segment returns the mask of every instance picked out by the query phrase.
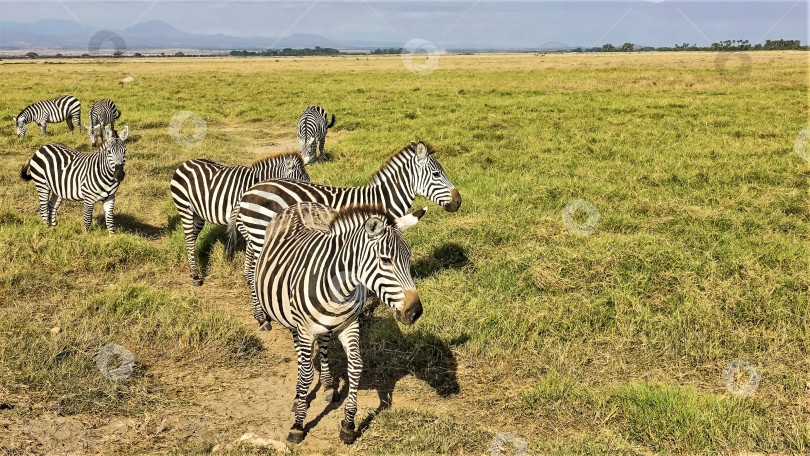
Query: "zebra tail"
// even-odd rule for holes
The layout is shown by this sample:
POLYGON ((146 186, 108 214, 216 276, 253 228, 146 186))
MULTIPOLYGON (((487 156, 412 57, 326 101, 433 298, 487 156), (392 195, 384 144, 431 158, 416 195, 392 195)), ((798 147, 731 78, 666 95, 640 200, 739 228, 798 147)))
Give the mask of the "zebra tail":
POLYGON ((336 119, 335 115, 333 113, 332 116, 331 123, 327 125, 327 128, 330 128, 334 126, 336 119))
POLYGON ((30 162, 26 162, 23 166, 20 173, 20 177, 24 180, 29 181, 27 180, 32 180, 32 177, 30 173, 30 162))
POLYGON ((235 253, 238 250, 243 250, 247 247, 244 238, 236 227, 236 221, 238 214, 238 206, 233 209, 230 221, 227 230, 227 238, 224 249, 225 256, 228 261, 232 261, 235 253))

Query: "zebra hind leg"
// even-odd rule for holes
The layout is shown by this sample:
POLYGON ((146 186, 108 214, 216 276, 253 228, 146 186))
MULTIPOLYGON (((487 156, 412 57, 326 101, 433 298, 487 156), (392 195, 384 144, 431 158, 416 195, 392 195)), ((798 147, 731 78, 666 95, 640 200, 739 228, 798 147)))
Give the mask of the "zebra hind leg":
POLYGON ((187 257, 190 269, 190 274, 193 286, 200 286, 204 284, 204 279, 199 272, 196 264, 195 249, 197 239, 204 226, 205 221, 194 213, 190 221, 183 217, 182 222, 184 231, 187 254, 187 257))
POLYGON ((56 214, 58 209, 61 205, 63 199, 54 193, 51 193, 49 199, 49 226, 56 226, 57 222, 55 220, 56 214))
POLYGON ((320 381, 324 394, 324 400, 327 402, 336 402, 340 399, 329 367, 328 354, 328 345, 331 338, 331 333, 327 333, 318 337, 318 345, 320 357, 320 364, 321 368, 320 377, 320 381))
POLYGON ((299 443, 304 440, 305 434, 303 424, 306 417, 308 405, 306 399, 311 384, 314 377, 314 372, 312 364, 312 353, 314 342, 310 336, 306 334, 302 334, 295 330, 292 330, 293 338, 297 354, 298 362, 298 380, 296 388, 296 394, 293 406, 295 410, 295 418, 294 423, 286 439, 292 443, 299 443))
POLYGON ((245 264, 243 273, 248 283, 249 288, 251 292, 251 296, 254 316, 260 328, 260 331, 270 331, 272 328, 269 317, 262 306, 259 302, 255 287, 255 271, 254 267, 256 260, 251 244, 247 237, 245 237, 246 241, 245 258, 245 264))
POLYGON ((52 211, 51 206, 50 190, 46 188, 41 188, 37 188, 38 193, 40 217, 47 226, 51 226, 51 215, 52 211))

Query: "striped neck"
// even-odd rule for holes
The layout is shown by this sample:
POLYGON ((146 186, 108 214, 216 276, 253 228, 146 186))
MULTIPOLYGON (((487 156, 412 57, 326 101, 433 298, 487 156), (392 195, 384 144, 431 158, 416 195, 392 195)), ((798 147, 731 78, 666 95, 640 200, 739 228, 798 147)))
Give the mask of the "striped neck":
POLYGON ((415 200, 416 194, 413 181, 413 177, 415 158, 415 153, 408 148, 392 157, 383 167, 374 174, 368 187, 374 189, 377 195, 390 213, 395 217, 404 216, 415 200))

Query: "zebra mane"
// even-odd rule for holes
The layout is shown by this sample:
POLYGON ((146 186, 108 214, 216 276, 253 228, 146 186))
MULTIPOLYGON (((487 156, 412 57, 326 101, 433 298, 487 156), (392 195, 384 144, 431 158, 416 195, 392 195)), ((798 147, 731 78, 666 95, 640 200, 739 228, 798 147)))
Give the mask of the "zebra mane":
POLYGON ((371 216, 377 216, 386 221, 386 225, 391 226, 396 226, 396 219, 388 213, 382 205, 374 204, 352 204, 354 205, 345 206, 336 212, 329 222, 329 230, 334 231, 340 224, 350 224, 348 225, 358 224, 358 226, 363 223, 371 216))
POLYGON ((276 154, 261 158, 254 161, 250 166, 251 168, 255 166, 277 160, 278 159, 293 159, 297 161, 299 165, 303 168, 304 166, 303 160, 299 152, 282 152, 276 154))
MULTIPOLYGON (((374 173, 371 179, 371 183, 377 182, 380 177, 381 173, 394 159, 400 155, 408 152, 415 153, 416 147, 418 143, 412 141, 410 144, 398 152, 393 154, 386 159, 374 173)), ((426 147, 429 156, 434 154, 434 148, 430 144, 423 142, 426 147)))

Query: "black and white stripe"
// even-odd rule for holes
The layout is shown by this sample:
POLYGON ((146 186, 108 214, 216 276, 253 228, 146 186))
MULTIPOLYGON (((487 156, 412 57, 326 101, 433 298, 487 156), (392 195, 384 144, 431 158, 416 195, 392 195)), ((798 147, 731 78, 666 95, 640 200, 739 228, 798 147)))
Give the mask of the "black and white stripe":
POLYGON ((178 167, 171 180, 171 193, 183 225, 188 261, 193 285, 202 285, 204 280, 198 271, 195 258, 195 246, 198 235, 206 222, 221 225, 228 225, 232 210, 239 201, 245 190, 258 182, 273 178, 284 178, 309 181, 309 176, 301 158, 297 153, 274 155, 253 163, 250 167, 240 166, 227 166, 205 159, 194 159, 185 162, 178 167))
MULTIPOLYGON (((264 243, 264 234, 269 221, 287 207, 303 201, 318 202, 337 209, 351 204, 377 204, 385 208, 391 216, 396 218, 403 228, 425 214, 423 210, 414 216, 408 216, 409 220, 403 219, 418 194, 424 196, 451 212, 457 211, 461 203, 461 196, 447 177, 438 161, 433 156, 431 148, 422 142, 411 144, 391 157, 373 176, 369 185, 360 187, 334 187, 305 182, 285 180, 268 180, 257 184, 247 190, 241 198, 229 224, 226 256, 231 259, 242 237, 246 245, 244 274, 253 292, 252 265, 264 243)), ((263 329, 266 318, 256 301, 255 292, 253 296, 254 315, 263 329)))
POLYGON ((298 121, 298 138, 301 148, 301 154, 306 164, 318 160, 318 150, 322 158, 324 152, 325 140, 328 129, 332 127, 335 123, 335 115, 332 113, 331 123, 327 124, 328 120, 326 112, 323 108, 316 106, 309 106, 303 112, 298 121))
POLYGON ((34 180, 38 193, 41 219, 48 225, 55 225, 55 210, 62 199, 84 202, 84 229, 88 231, 92 221, 93 208, 96 202, 102 201, 104 208, 106 225, 109 233, 113 234, 113 221, 112 216, 115 200, 115 195, 125 175, 126 147, 124 142, 128 135, 129 127, 124 127, 119 137, 109 130, 105 131, 105 140, 98 153, 82 153, 61 144, 49 144, 39 149, 21 170, 21 177, 26 180, 34 180))
POLYGON ((89 124, 88 128, 89 132, 90 140, 93 146, 96 146, 98 136, 96 130, 97 127, 102 136, 104 126, 109 125, 115 134, 115 122, 121 115, 121 111, 117 109, 115 103, 111 100, 106 98, 102 98, 92 105, 89 114, 89 124))
POLYGON ((70 132, 74 130, 73 122, 75 122, 81 132, 81 120, 80 116, 81 108, 81 102, 76 98, 69 95, 65 95, 56 98, 39 101, 25 108, 18 115, 13 118, 18 136, 21 138, 25 136, 27 129, 27 124, 33 122, 37 123, 40 127, 42 136, 46 134, 46 129, 47 123, 53 123, 66 122, 70 132))
POLYGON ((291 331, 298 359, 298 379, 293 407, 296 418, 287 439, 298 444, 304 437, 303 423, 307 412, 307 396, 314 377, 313 364, 313 347, 317 343, 321 356, 321 384, 327 401, 338 401, 338 394, 329 369, 327 349, 331 334, 336 332, 347 354, 349 390, 339 436, 347 444, 355 439, 355 417, 357 410, 357 390, 363 366, 359 350, 359 326, 357 318, 371 291, 396 312, 397 319, 404 325, 412 325, 422 315, 422 306, 410 272, 410 250, 390 213, 381 206, 350 206, 337 210, 321 204, 304 202, 285 209, 267 226, 266 241, 256 264, 256 290, 260 305, 271 318, 291 331))

